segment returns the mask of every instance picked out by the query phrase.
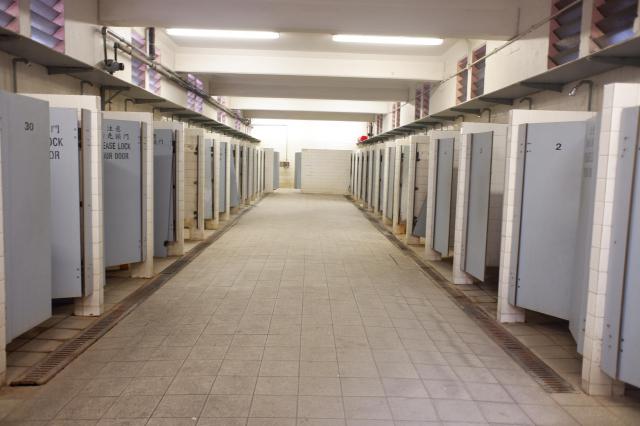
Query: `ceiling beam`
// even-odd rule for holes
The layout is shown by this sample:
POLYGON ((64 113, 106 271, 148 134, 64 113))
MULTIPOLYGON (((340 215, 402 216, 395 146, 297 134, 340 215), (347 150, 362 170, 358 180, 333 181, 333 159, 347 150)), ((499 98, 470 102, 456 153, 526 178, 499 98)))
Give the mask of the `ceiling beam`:
POLYGON ((318 111, 288 111, 266 110, 243 110, 243 116, 247 118, 283 119, 315 120, 342 121, 371 122, 375 120, 375 114, 357 113, 326 112, 318 111))
POLYGON ((269 1, 267 6, 264 0, 184 0, 177 2, 173 0, 104 0, 99 2, 99 23, 116 26, 140 26, 243 29, 277 31, 372 34, 428 36, 491 39, 507 39, 517 34, 518 7, 525 3, 539 3, 532 0, 397 0, 391 2, 387 0, 289 0, 269 1))

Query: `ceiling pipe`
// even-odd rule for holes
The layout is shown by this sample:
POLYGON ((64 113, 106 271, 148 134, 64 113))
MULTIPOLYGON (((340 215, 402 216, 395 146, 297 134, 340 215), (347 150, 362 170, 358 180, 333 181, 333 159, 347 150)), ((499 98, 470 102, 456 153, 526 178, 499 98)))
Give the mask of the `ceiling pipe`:
POLYGON ((80 94, 83 95, 85 94, 85 89, 84 91, 85 85, 91 86, 89 87, 94 87, 94 85, 92 82, 85 80, 81 80, 80 83, 80 94))
POLYGON ((523 97, 519 102, 519 104, 521 104, 526 101, 528 101, 528 109, 531 110, 533 106, 533 99, 530 97, 523 97))
POLYGON ((482 109, 480 116, 485 112, 488 112, 488 123, 491 123, 492 117, 492 110, 489 108, 486 108, 482 109))
POLYGON ((208 103, 218 109, 223 111, 246 125, 250 125, 250 120, 244 118, 231 109, 213 99, 210 94, 194 85, 179 74, 160 63, 150 58, 148 54, 137 48, 124 38, 105 26, 102 31, 105 59, 107 51, 106 46, 106 37, 110 37, 114 39, 118 42, 114 49, 119 49, 125 53, 140 60, 150 68, 154 70, 166 78, 177 84, 184 89, 192 92, 203 98, 208 103))
POLYGON ((12 61, 12 88, 14 93, 18 93, 18 87, 17 68, 17 64, 19 63, 23 63, 29 66, 30 64, 28 60, 24 58, 13 58, 12 61))
POLYGON ((582 80, 575 86, 569 91, 568 96, 575 96, 579 88, 584 85, 588 85, 589 87, 588 97, 587 104, 587 111, 592 111, 592 98, 593 94, 594 82, 591 80, 582 80))

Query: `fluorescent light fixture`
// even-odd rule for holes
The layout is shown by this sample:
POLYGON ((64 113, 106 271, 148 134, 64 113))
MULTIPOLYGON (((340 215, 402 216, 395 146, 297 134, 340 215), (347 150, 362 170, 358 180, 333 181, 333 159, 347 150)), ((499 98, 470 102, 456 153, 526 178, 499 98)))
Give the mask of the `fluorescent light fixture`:
POLYGON ((209 29, 170 28, 166 30, 167 34, 174 36, 186 37, 203 38, 235 39, 254 40, 271 40, 280 38, 280 34, 276 32, 260 31, 221 30, 209 29))
POLYGON ((342 34, 337 34, 332 37, 334 42, 353 43, 382 44, 393 45, 429 46, 437 46, 443 44, 443 39, 438 38, 424 37, 387 36, 364 35, 342 34))

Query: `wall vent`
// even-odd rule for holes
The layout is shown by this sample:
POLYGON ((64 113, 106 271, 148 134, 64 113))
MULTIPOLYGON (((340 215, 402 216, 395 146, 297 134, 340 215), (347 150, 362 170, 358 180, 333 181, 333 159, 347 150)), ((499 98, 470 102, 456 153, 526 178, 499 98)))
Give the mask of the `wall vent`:
POLYGON ((19 32, 19 8, 17 0, 0 0, 0 27, 1 27, 14 32, 19 32))
POLYGON ((592 40, 591 49, 592 52, 626 40, 634 35, 634 31, 633 26, 638 14, 638 0, 595 0, 592 15, 591 40, 592 40))
MULTIPOLYGON (((579 55, 579 51, 582 11, 582 3, 577 3, 561 13, 550 21, 549 45, 548 54, 548 69, 577 59, 579 55)), ((571 4, 573 0, 552 0, 551 7, 551 13, 554 14, 571 4)))
POLYGON ((466 57, 458 61, 457 67, 456 90, 456 103, 459 104, 464 102, 467 100, 468 84, 468 70, 467 66, 468 62, 468 58, 466 57))
POLYGON ((65 49, 64 12, 64 2, 61 0, 30 0, 30 7, 31 29, 31 39, 32 39, 57 51, 63 53, 65 49))
POLYGON ((472 67, 472 75, 471 94, 471 98, 475 98, 484 94, 485 76, 485 59, 479 60, 486 55, 486 45, 485 45, 473 51, 472 61, 474 64, 472 67))
MULTIPOLYGON (((147 65, 135 56, 132 56, 131 61, 132 83, 142 88, 146 88, 146 79, 147 65)), ((131 33, 131 41, 133 45, 137 48, 142 51, 147 51, 146 40, 145 35, 140 33, 134 29, 131 33)))

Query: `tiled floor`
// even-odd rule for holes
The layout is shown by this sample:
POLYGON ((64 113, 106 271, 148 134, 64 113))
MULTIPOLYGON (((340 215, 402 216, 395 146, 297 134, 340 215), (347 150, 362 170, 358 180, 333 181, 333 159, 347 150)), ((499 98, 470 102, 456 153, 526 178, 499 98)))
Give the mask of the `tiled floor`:
POLYGON ((42 388, 3 389, 0 393, 1 424, 29 420, 30 424, 117 425, 283 425, 330 426, 337 425, 414 426, 430 424, 639 424, 640 408, 625 401, 591 398, 581 394, 547 394, 516 365, 406 257, 373 228, 355 207, 342 197, 312 196, 286 192, 269 196, 195 260, 52 381, 42 388))
MULTIPOLYGON (((10 382, 21 377, 30 369, 67 341, 75 337, 98 320, 98 317, 83 317, 73 316, 74 306, 72 300, 68 299, 53 306, 53 313, 52 317, 15 339, 7 347, 7 364, 6 381, 10 382)), ((152 280, 139 278, 131 278, 128 270, 112 270, 107 271, 104 293, 104 313, 108 312, 137 290, 152 280)), ((169 257, 154 259, 154 271, 157 275, 180 258, 178 255, 169 257)), ((185 254, 197 246, 201 241, 190 240, 185 240, 185 254)), ((212 230, 204 230, 204 238, 206 239, 216 232, 212 230)))

